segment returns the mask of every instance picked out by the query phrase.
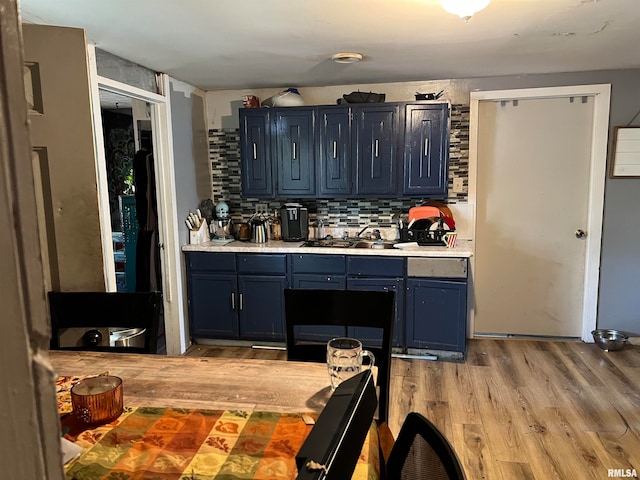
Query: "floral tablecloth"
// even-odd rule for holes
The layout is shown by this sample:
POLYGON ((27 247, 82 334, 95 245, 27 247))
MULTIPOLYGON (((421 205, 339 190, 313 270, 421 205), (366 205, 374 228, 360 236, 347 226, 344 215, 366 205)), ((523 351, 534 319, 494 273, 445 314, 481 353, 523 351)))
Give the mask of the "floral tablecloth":
MULTIPOLYGON (((188 480, 295 479, 297 474, 295 456, 312 428, 304 422, 303 415, 267 412, 226 411, 140 407, 126 408, 122 416, 112 423, 79 434, 75 442, 87 450, 66 468, 67 479, 84 480, 133 480, 137 479, 158 480, 188 480)), ((372 480, 379 478, 379 445, 376 426, 372 423, 355 470, 353 478, 372 480)))

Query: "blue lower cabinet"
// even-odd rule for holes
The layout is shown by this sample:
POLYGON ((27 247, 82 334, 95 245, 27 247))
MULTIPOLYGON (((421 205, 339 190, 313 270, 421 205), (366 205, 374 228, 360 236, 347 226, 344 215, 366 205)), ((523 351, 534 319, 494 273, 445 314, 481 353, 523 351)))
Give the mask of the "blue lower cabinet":
POLYGON ((466 341, 467 289, 467 281, 460 281, 433 279, 409 278, 406 284, 406 347, 443 350, 448 351, 465 352, 466 341))
MULTIPOLYGON (((396 293, 395 298, 395 308, 394 329, 392 341, 392 346, 397 347, 401 347, 403 343, 404 303, 404 278, 353 278, 349 277, 347 281, 347 290, 354 290, 381 291, 392 291, 396 293)), ((364 345, 378 346, 382 346, 381 329, 362 327, 349 327, 348 332, 348 336, 359 339, 364 345)))
POLYGON ((280 276, 239 275, 238 280, 239 302, 239 327, 241 339, 271 341, 283 341, 285 337, 284 318, 284 290, 287 286, 286 276, 280 276))
POLYGON ((194 338, 209 338, 238 339, 239 335, 236 308, 236 274, 219 274, 191 273, 188 280, 189 302, 190 336, 194 338))

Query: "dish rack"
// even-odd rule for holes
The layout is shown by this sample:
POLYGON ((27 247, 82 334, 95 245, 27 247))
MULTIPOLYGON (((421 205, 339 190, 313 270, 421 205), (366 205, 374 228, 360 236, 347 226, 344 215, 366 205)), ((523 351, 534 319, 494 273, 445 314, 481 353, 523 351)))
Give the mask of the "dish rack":
POLYGON ((416 242, 420 246, 445 246, 446 244, 443 239, 443 235, 448 231, 440 230, 420 230, 403 228, 400 233, 401 241, 406 242, 416 242))

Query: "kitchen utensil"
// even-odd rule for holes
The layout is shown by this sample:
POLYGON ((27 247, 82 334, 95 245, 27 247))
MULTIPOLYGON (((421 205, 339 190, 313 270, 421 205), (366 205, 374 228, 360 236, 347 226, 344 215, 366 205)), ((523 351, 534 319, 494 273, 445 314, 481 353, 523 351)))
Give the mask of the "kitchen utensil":
POLYGON ((341 338, 334 338, 327 343, 327 366, 330 378, 332 390, 335 390, 338 385, 343 381, 359 373, 362 369, 363 357, 368 357, 370 361, 366 368, 372 368, 375 362, 375 358, 372 352, 363 349, 362 344, 358 339, 343 337, 341 338))
POLYGON ((408 218, 410 222, 413 219, 422 219, 432 217, 439 217, 441 213, 437 207, 431 206, 426 206, 421 206, 413 207, 409 209, 409 216, 408 218))
POLYGON ((251 228, 249 224, 247 223, 241 223, 238 227, 238 239, 241 241, 247 241, 251 239, 251 228))
POLYGON ((453 214, 450 208, 445 204, 439 201, 435 200, 428 200, 423 204, 426 206, 432 206, 437 208, 441 211, 441 216, 443 216, 445 221, 449 226, 451 230, 455 229, 455 222, 453 214))
POLYGON ((628 335, 618 330, 610 329, 597 329, 591 332, 595 342, 599 347, 605 351, 612 351, 619 350, 623 348, 628 339, 628 335))
POLYGON ((415 96, 415 100, 437 100, 444 92, 444 90, 439 91, 441 92, 435 93, 422 93, 416 92, 415 96))
POLYGON ((454 232, 448 232, 444 234, 443 239, 444 242, 447 248, 454 248, 456 244, 457 238, 457 232, 453 231, 454 232))
POLYGON ((268 237, 267 226, 265 220, 261 218, 254 218, 251 222, 251 242, 256 243, 264 243, 268 241, 268 237))
POLYGON ((213 220, 211 226, 213 235, 216 239, 227 240, 233 238, 232 231, 233 223, 231 217, 226 219, 213 220))

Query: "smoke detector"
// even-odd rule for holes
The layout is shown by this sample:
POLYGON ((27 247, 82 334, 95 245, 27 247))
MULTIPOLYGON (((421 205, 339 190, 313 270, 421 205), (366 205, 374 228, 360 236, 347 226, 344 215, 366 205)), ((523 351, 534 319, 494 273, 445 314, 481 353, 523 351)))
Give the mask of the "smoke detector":
POLYGON ((330 58, 337 63, 349 64, 356 63, 363 59, 363 55, 359 53, 349 52, 343 52, 337 53, 330 58))

